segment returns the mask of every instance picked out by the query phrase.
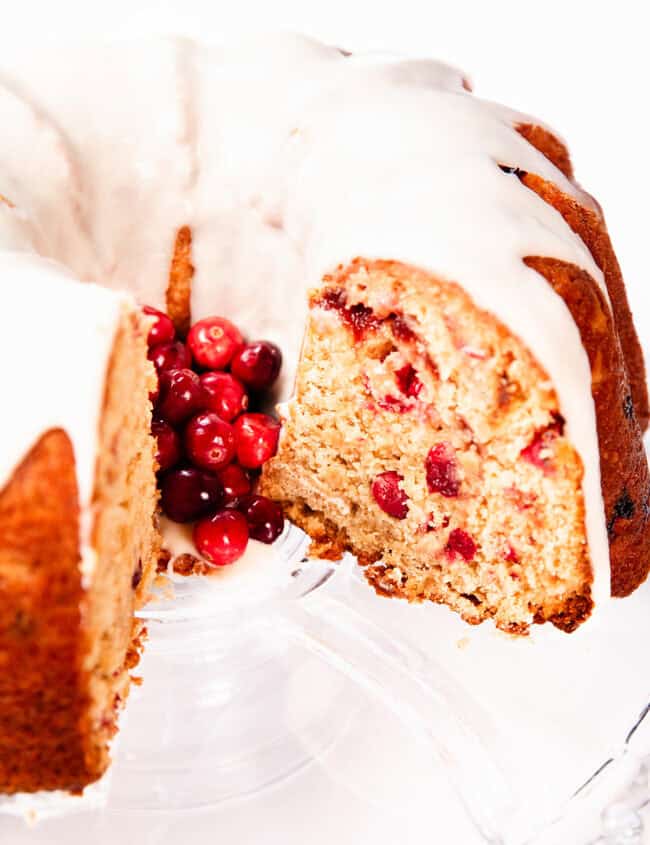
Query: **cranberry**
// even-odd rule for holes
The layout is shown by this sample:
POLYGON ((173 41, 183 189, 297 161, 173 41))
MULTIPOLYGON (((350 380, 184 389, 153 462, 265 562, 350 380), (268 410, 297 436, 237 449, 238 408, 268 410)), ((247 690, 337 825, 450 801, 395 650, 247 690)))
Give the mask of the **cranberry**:
POLYGON ((408 362, 400 369, 395 372, 395 377, 400 390, 405 395, 409 397, 416 398, 422 390, 423 384, 419 379, 415 370, 408 362))
POLYGON ((201 377, 201 382, 207 396, 207 407, 218 414, 221 418, 229 422, 247 409, 248 405, 248 397, 244 387, 238 380, 228 373, 214 371, 205 373, 201 377))
POLYGON ((186 346, 181 341, 174 341, 159 344, 149 350, 148 357, 153 362, 156 369, 159 374, 164 371, 174 369, 190 369, 192 364, 191 356, 186 346))
POLYGON ((408 320, 402 314, 393 314, 391 321, 391 327, 394 337, 406 343, 410 343, 414 344, 418 342, 418 336, 411 327, 408 320))
POLYGON ((563 433, 560 422, 556 422, 536 432, 530 444, 522 450, 521 455, 524 459, 541 469, 547 475, 552 474, 554 470, 553 460, 554 456, 554 444, 559 434, 563 433))
POLYGON ((260 467, 267 461, 276 454, 280 430, 280 423, 270 416, 260 413, 247 413, 240 416, 234 424, 237 440, 237 459, 242 466, 253 469, 260 467))
POLYGON ((374 314, 371 308, 359 303, 347 309, 346 310, 346 321, 352 330, 354 335, 355 341, 360 341, 367 332, 377 331, 380 321, 374 314))
POLYGON ((244 343, 244 339, 238 329, 227 319, 214 316, 200 320, 192 326, 188 335, 187 342, 195 361, 202 367, 221 370, 226 368, 235 354, 240 350, 244 343))
POLYGON ((175 329, 172 320, 164 313, 150 306, 143 306, 142 311, 148 316, 155 317, 155 320, 151 326, 147 339, 148 347, 151 348, 160 344, 174 341, 175 337, 175 329))
POLYGON ((374 499, 382 510, 388 514, 398 519, 403 519, 407 516, 408 510, 408 498, 404 490, 399 486, 404 477, 393 471, 388 471, 378 474, 372 483, 371 489, 374 499))
POLYGON ((282 355, 280 349, 273 343, 266 341, 257 341, 248 344, 235 355, 231 364, 232 373, 246 385, 256 390, 268 389, 276 380, 280 372, 282 361, 282 355))
POLYGON ((519 555, 512 545, 508 543, 505 550, 504 559, 509 562, 516 563, 520 561, 519 555))
POLYGON ((347 302, 347 294, 345 290, 341 288, 331 288, 324 291, 319 304, 324 308, 337 311, 341 311, 346 308, 347 302))
POLYGON ((181 445, 178 433, 166 422, 160 419, 154 419, 152 422, 151 431, 157 442, 156 459, 158 466, 158 470, 162 472, 172 467, 180 460, 181 454, 181 445))
POLYGON ((240 500, 250 494, 252 490, 251 482, 247 472, 238 465, 233 463, 216 472, 216 476, 219 480, 224 490, 224 506, 237 506, 240 500))
POLYGON ((458 476, 458 470, 452 446, 448 443, 440 443, 432 447, 427 456, 425 464, 427 484, 430 492, 435 492, 449 498, 458 496, 461 482, 458 476))
POLYGON ((190 460, 196 465, 204 469, 213 471, 221 469, 232 461, 237 450, 237 443, 234 429, 231 425, 223 420, 215 412, 206 412, 193 417, 186 426, 185 435, 185 446, 190 460))
POLYGON ((191 522, 220 507, 224 497, 222 485, 217 478, 199 469, 192 467, 186 467, 169 472, 162 478, 161 487, 161 502, 163 510, 169 518, 177 522, 191 522))
POLYGON ((241 557, 246 549, 249 535, 248 527, 245 517, 237 511, 231 510, 223 510, 211 517, 200 521, 195 525, 193 534, 195 546, 200 554, 210 562, 218 566, 223 566, 231 564, 241 557))
POLYGON ((205 408, 207 398, 198 375, 189 369, 176 369, 161 372, 159 381, 160 393, 156 409, 158 415, 171 424, 176 425, 186 420, 192 415, 205 408))
POLYGON ((477 547, 474 541, 466 531, 456 528, 451 531, 447 541, 446 550, 450 556, 459 555, 467 561, 472 560, 476 553, 477 547))
POLYGON ((278 504, 263 496, 254 495, 243 500, 239 507, 240 512, 244 515, 248 524, 249 532, 252 538, 267 544, 273 543, 282 533, 284 526, 284 518, 282 510, 278 504))
POLYGON ((341 289, 330 289, 324 293, 321 302, 324 308, 338 311, 341 320, 352 332, 356 342, 360 341, 367 332, 376 331, 381 322, 374 314, 372 309, 360 303, 347 307, 347 293, 341 289))

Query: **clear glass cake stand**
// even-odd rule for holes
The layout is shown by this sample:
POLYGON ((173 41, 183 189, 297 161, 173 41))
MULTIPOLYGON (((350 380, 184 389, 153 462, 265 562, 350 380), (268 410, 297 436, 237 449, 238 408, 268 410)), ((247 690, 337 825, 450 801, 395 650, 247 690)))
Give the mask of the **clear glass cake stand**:
MULTIPOLYGON (((621 690, 621 711, 600 731, 585 736, 586 758, 564 782, 556 768, 553 790, 536 775, 544 751, 528 754, 518 736, 541 731, 538 720, 516 737, 500 719, 500 695, 508 702, 507 685, 517 684, 518 666, 538 661, 534 678, 549 665, 557 687, 548 694, 551 703, 567 693, 566 676, 593 695, 601 686, 589 665, 580 679, 571 665, 557 669, 553 649, 568 648, 560 643, 529 650, 492 631, 482 645, 473 632, 444 608, 416 607, 375 597, 352 557, 338 564, 306 559, 306 537, 291 526, 273 547, 255 546, 244 560, 215 577, 172 578, 173 594, 167 589, 141 612, 150 634, 139 671, 145 684, 133 688, 108 776, 79 799, 66 796, 20 796, 0 802, 0 813, 50 815, 103 806, 109 796, 111 811, 192 811, 255 795, 297 774, 316 761, 327 768, 330 751, 352 734, 369 699, 395 716, 443 770, 477 830, 477 841, 512 844, 557 842, 641 843, 641 821, 637 811, 649 797, 644 755, 650 753, 650 718, 644 721, 650 694, 650 683, 621 690), (492 660, 494 664, 491 688, 467 685, 492 660), (473 670, 455 666, 475 650, 473 670)), ((591 635, 574 652, 601 653, 601 639, 621 638, 621 645, 650 636, 650 594, 646 589, 622 624, 591 635)), ((580 720, 601 719, 597 704, 574 716, 569 700, 567 722, 549 730, 548 745, 556 741, 569 764, 574 755, 567 738, 580 720)))

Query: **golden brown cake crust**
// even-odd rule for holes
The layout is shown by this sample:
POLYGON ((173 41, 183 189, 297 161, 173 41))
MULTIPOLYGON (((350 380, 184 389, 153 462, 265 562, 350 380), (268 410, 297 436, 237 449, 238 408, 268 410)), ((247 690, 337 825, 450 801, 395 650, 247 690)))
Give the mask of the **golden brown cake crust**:
POLYGON ((604 276, 611 304, 616 332, 623 354, 621 365, 627 373, 636 418, 642 431, 647 428, 650 414, 643 353, 635 330, 622 276, 604 221, 597 213, 581 205, 554 186, 535 174, 528 173, 521 176, 521 181, 560 213, 571 228, 584 242, 604 276))
MULTIPOLYGON (((554 185, 535 174, 519 171, 518 175, 523 184, 556 209, 588 248, 605 279, 613 317, 593 279, 575 268, 549 258, 531 257, 526 259, 527 264, 542 273, 564 299, 577 324, 592 367, 592 389, 596 411, 601 459, 601 480, 610 546, 612 596, 626 596, 645 580, 650 569, 650 484, 647 461, 642 435, 648 426, 650 412, 643 354, 634 326, 623 279, 602 215, 581 205, 554 185)), ((549 132, 533 125, 519 125, 518 131, 572 180, 573 174, 568 153, 563 144, 549 132)))
MULTIPOLYGON (((621 271, 602 214, 584 206, 563 192, 554 184, 533 173, 517 170, 517 175, 524 185, 536 193, 559 212, 573 231, 583 240, 604 276, 614 316, 615 327, 622 350, 636 416, 641 430, 645 431, 650 420, 650 409, 643 354, 634 326, 621 271)), ((563 143, 547 130, 534 124, 521 124, 516 127, 517 131, 556 166, 568 179, 573 180, 573 170, 568 151, 563 143)), ((516 165, 516 162, 502 162, 506 165, 516 165)))
POLYGON ((549 258, 530 257, 525 260, 528 265, 542 274, 565 301, 578 327, 592 369, 592 391, 595 407, 599 442, 601 481, 610 546, 611 592, 613 596, 627 596, 646 579, 650 566, 650 535, 648 498, 650 491, 650 481, 646 456, 641 434, 630 397, 630 387, 622 353, 608 305, 591 276, 577 267, 549 258))
POLYGON ((171 264, 166 295, 166 309, 173 322, 178 333, 182 336, 186 335, 190 328, 191 296, 192 281, 194 274, 194 267, 191 260, 192 240, 191 229, 187 226, 183 226, 178 230, 171 264))
POLYGON ((559 139, 546 129, 538 125, 529 123, 521 123, 514 128, 533 146, 537 149, 555 165, 568 179, 573 180, 573 169, 568 149, 559 139))
POLYGON ((87 702, 79 652, 80 608, 82 597, 79 568, 79 518, 74 455, 69 438, 61 429, 45 433, 16 470, 10 482, 0 494, 0 644, 0 790, 7 793, 63 788, 76 793, 102 773, 88 767, 80 725, 87 702))

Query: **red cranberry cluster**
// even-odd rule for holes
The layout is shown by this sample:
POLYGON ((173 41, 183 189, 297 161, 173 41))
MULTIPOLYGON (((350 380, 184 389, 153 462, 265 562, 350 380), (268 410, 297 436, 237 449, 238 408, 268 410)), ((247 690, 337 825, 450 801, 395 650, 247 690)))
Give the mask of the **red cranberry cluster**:
POLYGON ((245 552, 249 537, 271 544, 282 532, 284 524, 281 508, 268 498, 254 494, 254 483, 262 465, 276 453, 280 429, 279 422, 267 414, 255 412, 253 408, 261 393, 273 385, 280 372, 282 357, 278 346, 267 341, 246 342, 237 328, 229 321, 220 317, 205 318, 193 324, 185 343, 177 335, 171 318, 156 309, 146 306, 142 310, 154 320, 148 336, 149 356, 158 373, 158 389, 151 397, 154 407, 152 431, 157 440, 157 460, 162 509, 171 520, 181 523, 194 522, 194 541, 199 554, 212 564, 220 566, 233 563, 245 552))

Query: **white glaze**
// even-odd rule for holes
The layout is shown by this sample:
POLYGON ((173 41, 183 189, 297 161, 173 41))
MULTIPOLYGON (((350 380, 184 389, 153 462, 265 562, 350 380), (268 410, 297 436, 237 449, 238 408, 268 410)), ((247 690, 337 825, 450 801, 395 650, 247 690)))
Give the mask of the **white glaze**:
MULTIPOLYGON (((201 599, 210 605, 212 613, 217 607, 222 613, 256 605, 264 600, 277 595, 278 591, 291 584, 291 572, 297 567, 292 557, 278 554, 278 547, 284 543, 281 537, 273 547, 251 539, 243 556, 233 565, 214 567, 201 585, 201 589, 210 593, 201 599)), ((173 585, 185 588, 188 576, 174 575, 172 564, 174 559, 186 554, 196 556, 196 550, 192 538, 192 527, 162 518, 161 531, 165 540, 165 546, 171 555, 168 573, 173 585)))
POLYGON ((539 174, 592 208, 593 202, 515 132, 513 124, 531 119, 466 93, 460 73, 437 63, 376 56, 344 58, 339 51, 297 36, 277 36, 227 48, 202 47, 183 41, 76 47, 57 54, 4 51, 0 59, 0 85, 25 99, 34 124, 7 166, 0 158, 0 194, 8 175, 18 187, 15 214, 0 216, 0 243, 14 243, 17 214, 24 217, 20 241, 69 265, 78 277, 132 290, 141 300, 162 305, 175 234, 181 224, 192 227, 195 274, 192 297, 193 318, 216 312, 227 314, 254 335, 280 341, 287 358, 280 399, 290 395, 305 317, 305 290, 338 264, 359 255, 404 260, 461 283, 475 300, 521 336, 554 382, 569 435, 583 459, 587 528, 597 602, 609 595, 609 555, 600 482, 599 455, 588 360, 569 310, 545 280, 521 262, 525 255, 552 256, 584 267, 604 289, 603 277, 586 247, 552 208, 496 166, 504 162, 539 174), (47 178, 34 190, 32 145, 47 137, 60 180, 47 178), (46 238, 53 209, 63 211, 56 238, 46 238), (14 231, 1 230, 8 217, 14 231))
POLYGON ((99 426, 104 396, 104 382, 116 331, 122 311, 133 307, 131 298, 92 284, 80 285, 52 261, 25 253, 11 253, 6 251, 2 253, 2 271, 11 281, 11 318, 3 324, 3 353, 5 360, 2 377, 2 392, 8 404, 2 419, 2 447, 0 451, 0 481, 7 478, 45 431, 61 428, 67 432, 74 450, 81 520, 80 529, 81 572, 86 579, 92 574, 95 559, 91 541, 94 474, 98 446, 99 426))

